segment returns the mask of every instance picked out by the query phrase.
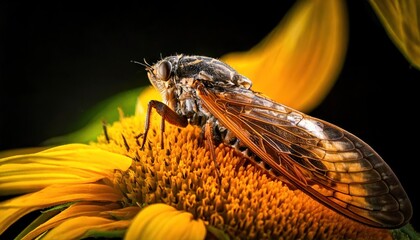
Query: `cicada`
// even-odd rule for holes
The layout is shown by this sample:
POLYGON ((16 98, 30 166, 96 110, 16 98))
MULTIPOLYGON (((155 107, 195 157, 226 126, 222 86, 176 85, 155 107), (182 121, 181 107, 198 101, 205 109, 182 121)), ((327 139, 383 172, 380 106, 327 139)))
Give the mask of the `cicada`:
POLYGON ((397 228, 406 224, 412 216, 412 205, 399 180, 387 164, 367 143, 345 130, 328 122, 310 116, 275 101, 251 89, 252 81, 218 59, 203 56, 173 55, 162 59, 153 65, 145 64, 149 80, 162 95, 164 103, 154 100, 149 102, 143 142, 143 147, 147 135, 151 110, 155 109, 162 117, 162 127, 166 121, 179 127, 184 127, 190 124, 201 126, 206 136, 236 148, 240 153, 275 176, 294 186, 331 209, 351 219, 370 226, 381 228, 397 228))

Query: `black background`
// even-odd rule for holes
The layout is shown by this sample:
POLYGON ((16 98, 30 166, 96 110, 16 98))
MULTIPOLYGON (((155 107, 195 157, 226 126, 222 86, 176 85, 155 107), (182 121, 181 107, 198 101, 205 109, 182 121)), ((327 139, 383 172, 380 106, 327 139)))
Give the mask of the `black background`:
MULTIPOLYGON (((294 1, 240 3, 240 5, 227 6, 224 1, 204 1, 199 3, 188 3, 151 1, 142 3, 130 1, 124 3, 88 2, 78 5, 74 2, 30 3, 2 1, 0 7, 0 149, 36 146, 45 139, 73 131, 71 123, 96 103, 122 91, 149 84, 143 68, 129 62, 133 60, 153 62, 163 56, 176 53, 195 54, 219 57, 228 52, 247 50, 260 41, 282 18, 294 1)), ((373 147, 387 162, 396 173, 406 190, 414 206, 413 226, 419 231, 418 218, 418 166, 420 149, 418 142, 419 133, 417 100, 419 93, 416 86, 420 80, 420 71, 411 66, 389 39, 370 5, 365 1, 348 1, 350 39, 345 65, 333 89, 321 105, 309 114, 342 127, 358 136, 373 147)))

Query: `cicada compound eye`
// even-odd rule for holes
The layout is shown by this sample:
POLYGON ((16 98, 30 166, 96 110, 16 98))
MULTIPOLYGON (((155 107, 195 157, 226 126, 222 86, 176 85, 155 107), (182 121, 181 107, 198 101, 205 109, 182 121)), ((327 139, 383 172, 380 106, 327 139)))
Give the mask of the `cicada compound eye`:
POLYGON ((167 81, 170 78, 172 69, 172 64, 168 61, 162 61, 159 65, 156 70, 156 76, 159 80, 163 81, 167 81))

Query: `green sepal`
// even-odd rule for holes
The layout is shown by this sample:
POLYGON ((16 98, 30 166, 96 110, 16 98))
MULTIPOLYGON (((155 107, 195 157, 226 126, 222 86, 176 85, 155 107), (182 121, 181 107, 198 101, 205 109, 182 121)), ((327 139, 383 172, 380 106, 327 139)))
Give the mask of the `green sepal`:
POLYGON ((227 234, 222 230, 210 225, 206 225, 207 233, 206 239, 210 239, 225 240, 230 240, 230 238, 228 234, 227 234))

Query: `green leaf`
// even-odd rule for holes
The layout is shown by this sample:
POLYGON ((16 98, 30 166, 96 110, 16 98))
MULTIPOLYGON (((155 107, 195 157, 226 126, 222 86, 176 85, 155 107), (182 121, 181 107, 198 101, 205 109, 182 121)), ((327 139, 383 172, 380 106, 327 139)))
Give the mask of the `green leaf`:
POLYGON ((411 224, 408 224, 403 227, 398 229, 391 230, 393 237, 393 239, 398 240, 411 240, 420 239, 420 234, 417 232, 415 230, 411 224))
POLYGON ((111 123, 119 119, 119 115, 118 108, 122 109, 126 115, 134 115, 136 102, 140 92, 144 90, 144 88, 138 88, 120 93, 110 98, 99 103, 91 109, 87 111, 85 115, 81 117, 81 121, 85 118, 86 125, 80 129, 74 132, 60 136, 53 137, 44 141, 42 145, 56 145, 70 143, 87 143, 96 140, 97 136, 101 134, 103 130, 103 122, 111 123))

